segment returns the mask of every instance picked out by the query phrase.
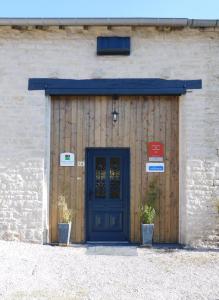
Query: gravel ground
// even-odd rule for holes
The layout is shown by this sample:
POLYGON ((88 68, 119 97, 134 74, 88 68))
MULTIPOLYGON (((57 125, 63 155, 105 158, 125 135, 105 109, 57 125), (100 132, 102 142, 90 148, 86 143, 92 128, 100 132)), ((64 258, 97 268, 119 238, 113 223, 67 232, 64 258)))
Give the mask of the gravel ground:
POLYGON ((138 248, 133 246, 128 247, 92 246, 56 247, 13 242, 0 241, 0 299, 14 300, 33 299, 41 300, 50 299, 54 300, 89 299, 100 300, 123 299, 127 300, 132 299, 138 300, 153 299, 159 300, 166 299, 209 299, 214 300, 219 299, 219 252, 215 251, 166 250, 138 248))

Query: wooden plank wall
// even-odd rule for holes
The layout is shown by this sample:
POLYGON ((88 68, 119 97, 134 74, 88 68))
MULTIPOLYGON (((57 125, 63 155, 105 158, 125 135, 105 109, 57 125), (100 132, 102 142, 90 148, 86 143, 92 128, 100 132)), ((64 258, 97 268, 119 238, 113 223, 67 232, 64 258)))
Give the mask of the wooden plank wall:
POLYGON ((59 153, 64 152, 75 152, 77 161, 85 161, 85 147, 131 147, 131 193, 130 206, 131 242, 140 242, 139 200, 147 201, 147 194, 149 183, 155 180, 159 183, 160 197, 156 204, 159 213, 156 218, 154 241, 159 242, 178 242, 178 212, 179 208, 178 183, 178 97, 172 96, 123 96, 115 101, 109 96, 59 96, 52 98, 51 131, 51 163, 50 186, 50 237, 52 242, 57 241, 58 205, 58 195, 65 194, 69 208, 76 212, 72 220, 72 230, 71 241, 76 242, 85 242, 85 167, 59 167, 59 153), (145 164, 147 160, 147 142, 155 140, 165 144, 165 160, 166 173, 145 173, 145 164), (112 123, 112 112, 114 108, 120 113, 117 123, 112 123))

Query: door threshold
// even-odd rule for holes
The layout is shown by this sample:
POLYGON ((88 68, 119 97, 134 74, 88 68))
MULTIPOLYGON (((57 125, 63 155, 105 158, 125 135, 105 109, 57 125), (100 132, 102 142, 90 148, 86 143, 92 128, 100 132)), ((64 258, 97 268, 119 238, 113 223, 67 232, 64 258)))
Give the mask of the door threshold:
POLYGON ((87 241, 86 244, 90 246, 135 246, 138 245, 134 243, 130 243, 129 241, 87 241))

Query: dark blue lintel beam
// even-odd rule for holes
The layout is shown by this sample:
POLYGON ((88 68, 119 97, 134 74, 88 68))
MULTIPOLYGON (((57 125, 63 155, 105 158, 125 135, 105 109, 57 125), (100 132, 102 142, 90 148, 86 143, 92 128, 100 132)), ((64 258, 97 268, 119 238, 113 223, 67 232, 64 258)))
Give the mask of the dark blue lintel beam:
POLYGON ((181 95, 186 93, 186 89, 182 88, 165 88, 157 90, 158 89, 129 89, 127 88, 121 91, 120 89, 110 89, 112 90, 106 89, 98 89, 98 91, 94 89, 86 89, 86 91, 83 89, 73 89, 75 90, 69 89, 60 89, 50 88, 45 90, 46 95, 98 95, 134 95, 181 95))
POLYGON ((45 90, 45 93, 49 95, 178 95, 185 94, 187 89, 202 89, 202 80, 177 80, 153 79, 136 78, 130 79, 84 79, 80 80, 68 79, 61 79, 39 78, 30 78, 29 81, 28 90, 45 90))

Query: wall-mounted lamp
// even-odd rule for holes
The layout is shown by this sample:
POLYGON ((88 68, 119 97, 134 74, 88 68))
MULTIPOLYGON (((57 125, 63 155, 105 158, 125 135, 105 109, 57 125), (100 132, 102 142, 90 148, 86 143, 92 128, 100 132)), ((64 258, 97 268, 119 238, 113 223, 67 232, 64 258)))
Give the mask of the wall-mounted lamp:
POLYGON ((119 99, 118 95, 114 95, 112 96, 113 104, 113 109, 112 114, 113 122, 117 122, 118 118, 119 112, 117 112, 115 107, 116 105, 116 103, 119 99))
POLYGON ((113 118, 113 122, 115 122, 119 119, 118 118, 119 113, 114 109, 114 111, 112 113, 113 118))

